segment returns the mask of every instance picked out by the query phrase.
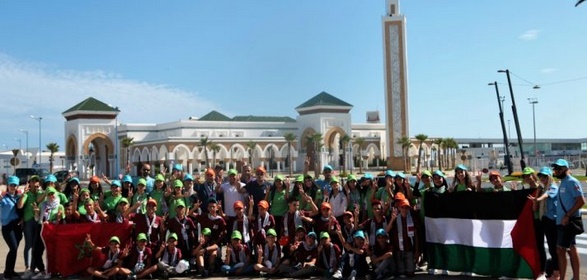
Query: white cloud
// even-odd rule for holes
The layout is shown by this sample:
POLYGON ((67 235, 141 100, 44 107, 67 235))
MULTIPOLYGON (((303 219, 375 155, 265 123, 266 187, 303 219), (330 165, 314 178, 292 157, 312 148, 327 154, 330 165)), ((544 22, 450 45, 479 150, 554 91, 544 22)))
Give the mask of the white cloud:
POLYGON ((549 74, 555 72, 556 72, 559 70, 555 68, 543 68, 545 69, 541 69, 540 72, 544 74, 549 74))
POLYGON ((29 146, 34 147, 38 146, 38 123, 28 115, 42 116, 43 146, 50 142, 56 142, 62 146, 64 135, 64 119, 61 113, 89 97, 93 97, 103 102, 120 108, 119 120, 124 123, 158 123, 187 118, 194 115, 199 116, 219 107, 196 93, 163 85, 125 79, 121 75, 97 70, 86 72, 71 70, 55 69, 49 65, 20 61, 0 52, 0 101, 3 105, 1 111, 4 118, 0 118, 0 126, 4 132, 0 138, 0 144, 6 144, 8 149, 18 147, 15 137, 22 139, 23 150, 25 143, 25 136, 19 129, 29 129, 29 146))
POLYGON ((540 31, 535 29, 530 29, 532 30, 528 30, 523 34, 518 37, 520 39, 528 41, 529 40, 533 40, 537 38, 540 31))

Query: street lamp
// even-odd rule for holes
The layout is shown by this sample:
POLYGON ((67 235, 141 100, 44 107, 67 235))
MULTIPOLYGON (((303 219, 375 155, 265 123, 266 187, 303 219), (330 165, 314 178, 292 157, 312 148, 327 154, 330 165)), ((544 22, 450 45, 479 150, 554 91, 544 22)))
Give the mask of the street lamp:
POLYGON ((528 98, 529 104, 533 105, 532 106, 533 118, 533 126, 534 140, 534 157, 536 157, 538 153, 537 145, 536 140, 536 132, 535 113, 535 105, 538 104, 538 99, 536 98, 528 98))
POLYGON ((498 70, 498 73, 506 73, 510 93, 512 101, 512 110, 514 119, 514 123, 516 128, 519 148, 520 150, 520 158, 521 156, 520 163, 521 167, 523 170, 526 166, 523 149, 523 141, 517 113, 517 111, 515 103, 515 99, 512 87, 509 68, 505 70, 498 70))
POLYGON ((502 129, 503 138, 506 155, 505 156, 506 165, 508 170, 508 175, 511 175, 513 173, 513 169, 510 156, 508 135, 506 133, 505 126, 503 109, 502 104, 503 106, 503 100, 505 100, 505 96, 500 96, 499 94, 498 85, 496 81, 492 83, 487 84, 490 86, 492 85, 495 87, 496 93, 499 109, 499 116, 502 129))
POLYGON ((20 129, 21 132, 25 133, 26 137, 26 155, 27 159, 26 164, 27 164, 26 166, 28 169, 29 165, 28 151, 29 149, 28 137, 28 133, 29 131, 24 129, 20 129))
POLYGON ((37 164, 40 168, 41 164, 41 158, 42 160, 41 153, 42 152, 41 145, 41 129, 42 117, 37 117, 33 115, 30 115, 29 117, 38 121, 39 123, 39 148, 38 155, 37 164))

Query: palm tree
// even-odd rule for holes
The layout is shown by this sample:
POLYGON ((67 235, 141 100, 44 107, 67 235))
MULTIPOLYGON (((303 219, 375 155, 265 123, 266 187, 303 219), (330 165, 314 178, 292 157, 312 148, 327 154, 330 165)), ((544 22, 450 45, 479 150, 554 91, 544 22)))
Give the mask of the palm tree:
POLYGON ((428 136, 424 134, 418 134, 414 137, 419 141, 418 157, 417 164, 417 168, 416 173, 418 173, 420 172, 421 160, 423 148, 423 144, 428 138, 428 136))
POLYGON ((438 138, 433 141, 433 144, 437 145, 436 150, 436 161, 438 164, 438 169, 441 170, 442 170, 441 150, 442 142, 443 144, 443 140, 442 138, 438 138))
POLYGON ((411 141, 409 137, 407 136, 403 136, 399 138, 398 137, 396 144, 397 144, 401 145, 402 149, 403 156, 404 160, 404 171, 407 171, 408 166, 410 166, 410 171, 411 169, 411 165, 408 160, 408 150, 411 145, 411 141))
POLYGON ((218 143, 214 143, 210 142, 209 145, 210 150, 212 150, 213 154, 213 165, 217 164, 216 163, 216 156, 217 154, 221 149, 220 145, 216 144, 218 143))
POLYGON ((342 147, 341 147, 343 151, 343 173, 346 173, 346 167, 347 159, 346 155, 347 147, 348 143, 351 141, 351 137, 350 136, 345 134, 346 135, 341 136, 340 141, 342 147))
POLYGON ((125 150, 126 160, 127 164, 129 163, 130 153, 130 148, 133 144, 134 146, 134 137, 128 138, 129 137, 124 137, 121 142, 123 147, 125 150))
POLYGON ((210 145, 212 142, 207 138, 209 137, 203 137, 205 138, 200 138, 200 140, 198 146, 202 148, 204 152, 204 156, 206 165, 206 167, 209 167, 209 163, 208 152, 207 150, 210 145))
POLYGON ((363 146, 365 142, 365 139, 361 137, 358 137, 354 138, 354 143, 358 145, 359 153, 359 174, 362 174, 363 172, 362 168, 363 164, 363 160, 362 156, 363 146))
POLYGON ((257 144, 255 141, 250 140, 250 141, 246 143, 247 148, 248 148, 247 150, 249 154, 249 165, 252 165, 252 160, 255 148, 256 148, 257 144))
POLYGON ((293 177, 293 166, 292 147, 293 143, 296 139, 297 137, 295 134, 291 133, 285 133, 284 136, 284 138, 288 145, 288 157, 290 173, 289 177, 293 177))
POLYGON ((54 158, 54 154, 59 151, 59 146, 57 143, 53 142, 50 143, 46 145, 47 148, 50 152, 50 159, 49 157, 50 165, 50 173, 53 173, 53 166, 54 158))

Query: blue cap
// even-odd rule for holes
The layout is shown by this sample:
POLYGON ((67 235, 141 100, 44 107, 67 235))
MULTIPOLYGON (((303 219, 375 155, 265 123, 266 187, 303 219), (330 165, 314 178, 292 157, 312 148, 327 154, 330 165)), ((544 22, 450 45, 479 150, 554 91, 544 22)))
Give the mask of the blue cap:
POLYGON ((399 172, 395 174, 395 177, 399 177, 403 179, 407 178, 406 177, 406 176, 403 172, 399 172))
POLYGON ((445 174, 441 171, 439 170, 437 170, 433 172, 432 175, 436 175, 441 177, 444 178, 445 178, 445 174))
POLYGON ((323 170, 328 170, 332 171, 333 169, 331 165, 324 165, 323 170))
POLYGON ((182 171, 183 169, 182 165, 178 163, 179 164, 174 164, 173 169, 176 170, 182 171))
POLYGON ((18 186, 20 183, 20 181, 18 177, 16 176, 10 176, 8 179, 8 185, 14 185, 18 186))
POLYGON ((76 177, 71 177, 73 178, 70 178, 68 182, 72 182, 73 181, 77 182, 78 186, 80 184, 80 180, 76 177))
POLYGON ((111 186, 114 186, 121 187, 121 182, 118 180, 112 180, 111 182, 111 186))
POLYGON ((189 180, 193 181, 194 179, 192 175, 190 174, 185 174, 183 179, 184 181, 189 180))
POLYGON ((554 167, 557 166, 569 168, 569 165, 567 161, 563 159, 558 159, 550 166, 554 167))
POLYGON ((353 236, 355 238, 359 238, 366 239, 365 236, 364 232, 362 230, 358 230, 353 236))
POLYGON ((391 170, 386 170, 385 173, 385 177, 389 176, 391 177, 395 177, 396 174, 391 170))
POLYGON ((462 164, 460 164, 456 166, 455 169, 456 170, 460 170, 458 169, 465 171, 467 171, 468 170, 466 166, 462 164))
POLYGON ((315 239, 317 239, 317 236, 315 232, 313 231, 311 232, 310 232, 306 235, 310 237, 311 237, 315 239))
POLYGON ((127 182, 132 183, 132 177, 129 175, 125 175, 122 180, 122 183, 126 183, 127 182))
POLYGON ((365 173, 363 177, 364 179, 373 180, 374 178, 372 174, 370 173, 365 173))
POLYGON ((543 167, 539 170, 538 174, 544 174, 542 175, 552 176, 552 170, 548 167, 543 167))
POLYGON ((56 176, 52 174, 48 174, 45 178, 45 181, 48 182, 56 183, 57 181, 57 180, 56 176))
POLYGON ((387 236, 387 232, 382 228, 379 228, 376 232, 376 236, 387 236))

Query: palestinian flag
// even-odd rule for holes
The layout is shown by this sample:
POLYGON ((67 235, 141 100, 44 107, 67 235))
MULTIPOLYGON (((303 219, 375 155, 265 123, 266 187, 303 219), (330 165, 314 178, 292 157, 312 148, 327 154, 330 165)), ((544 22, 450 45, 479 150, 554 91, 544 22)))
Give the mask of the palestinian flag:
POLYGON ((530 189, 516 191, 487 193, 463 192, 440 194, 426 193, 425 202, 425 226, 428 256, 428 267, 433 268, 459 272, 472 272, 480 275, 513 277, 518 278, 536 278, 540 273, 540 265, 534 231, 532 204, 526 197, 535 191, 530 189))
POLYGON ((90 234, 92 241, 96 246, 103 247, 108 246, 110 237, 117 236, 121 241, 121 248, 129 244, 132 230, 130 223, 121 224, 117 223, 81 223, 79 224, 66 224, 62 225, 44 224, 42 230, 41 235, 46 248, 47 258, 47 271, 51 273, 59 273, 65 277, 73 275, 85 275, 87 269, 90 265, 99 266, 103 264, 102 257, 96 250, 92 250, 90 246, 85 242, 86 234, 90 234))

